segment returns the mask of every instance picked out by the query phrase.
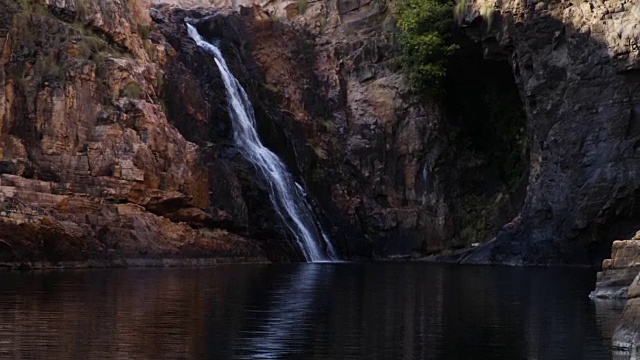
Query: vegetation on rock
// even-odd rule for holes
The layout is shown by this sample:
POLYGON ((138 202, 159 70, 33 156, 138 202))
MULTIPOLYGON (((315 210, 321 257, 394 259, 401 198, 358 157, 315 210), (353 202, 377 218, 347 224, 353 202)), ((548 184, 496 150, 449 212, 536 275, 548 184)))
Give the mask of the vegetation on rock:
POLYGON ((438 92, 446 73, 446 58, 459 48, 452 40, 453 28, 455 24, 453 17, 453 2, 449 0, 401 0, 398 5, 396 13, 399 27, 401 31, 400 38, 401 50, 400 63, 411 86, 418 91, 438 92))

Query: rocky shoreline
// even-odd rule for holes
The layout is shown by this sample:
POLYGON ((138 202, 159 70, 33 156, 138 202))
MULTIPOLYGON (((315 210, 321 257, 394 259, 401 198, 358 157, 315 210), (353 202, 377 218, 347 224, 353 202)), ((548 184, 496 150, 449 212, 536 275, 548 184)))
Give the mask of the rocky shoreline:
POLYGON ((153 259, 137 258, 128 258, 113 260, 62 261, 58 262, 48 262, 44 261, 28 262, 16 262, 12 263, 0 262, 0 270, 4 270, 11 271, 16 270, 23 271, 56 270, 91 269, 116 268, 146 268, 169 267, 205 267, 228 264, 268 264, 272 263, 265 258, 248 258, 240 257, 236 258, 230 257, 216 257, 214 258, 157 258, 153 259))
POLYGON ((612 347, 622 356, 629 356, 633 359, 640 354, 640 231, 630 240, 613 241, 611 258, 603 261, 602 270, 597 277, 596 288, 589 297, 597 301, 626 301, 622 316, 612 336, 612 347))

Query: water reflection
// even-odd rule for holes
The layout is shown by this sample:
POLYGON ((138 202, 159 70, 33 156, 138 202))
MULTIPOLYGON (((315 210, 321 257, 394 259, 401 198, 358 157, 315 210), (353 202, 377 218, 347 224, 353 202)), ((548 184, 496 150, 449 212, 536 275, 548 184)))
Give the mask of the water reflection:
POLYGON ((597 324, 603 336, 610 336, 618 325, 621 315, 626 303, 626 299, 593 299, 592 301, 595 307, 597 324))
POLYGON ((280 359, 303 353, 309 339, 313 339, 312 335, 316 322, 313 317, 322 309, 320 302, 330 297, 331 276, 335 267, 330 265, 318 264, 304 264, 297 266, 293 273, 278 280, 276 287, 272 290, 265 310, 263 304, 255 304, 247 309, 249 324, 241 333, 234 347, 235 353, 234 358, 245 359, 280 359))
MULTIPOLYGON (((622 312, 626 303, 626 300, 618 299, 593 299, 598 317, 597 315, 598 326, 603 334, 603 335, 612 334, 620 321, 620 315, 622 312)), ((638 360, 637 355, 632 354, 631 351, 620 349, 614 349, 612 352, 612 360, 638 360)))
POLYGON ((302 264, 296 265, 221 266, 207 269, 161 269, 117 270, 32 274, 0 273, 0 359, 292 359, 530 359, 573 359, 596 360, 611 359, 609 339, 622 307, 592 303, 587 296, 593 285, 594 273, 579 269, 523 269, 480 267, 456 267, 424 264, 302 264))

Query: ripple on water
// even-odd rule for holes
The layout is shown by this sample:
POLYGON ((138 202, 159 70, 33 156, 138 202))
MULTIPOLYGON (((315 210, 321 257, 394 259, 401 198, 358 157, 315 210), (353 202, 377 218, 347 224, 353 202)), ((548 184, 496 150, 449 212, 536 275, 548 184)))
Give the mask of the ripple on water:
POLYGON ((581 269, 532 269, 454 266, 412 263, 343 264, 231 265, 199 269, 142 269, 81 271, 46 273, 0 273, 0 359, 432 359, 525 359, 534 360, 573 359, 596 360, 611 359, 610 337, 622 308, 622 303, 591 302, 587 296, 593 286, 594 272, 581 269))

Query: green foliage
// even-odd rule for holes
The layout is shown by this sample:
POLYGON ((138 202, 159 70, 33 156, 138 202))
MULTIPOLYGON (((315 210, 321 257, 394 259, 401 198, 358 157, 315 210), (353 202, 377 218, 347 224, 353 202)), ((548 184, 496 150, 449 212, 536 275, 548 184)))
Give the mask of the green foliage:
POLYGON ((463 226, 459 234, 461 243, 459 245, 467 246, 473 243, 483 243, 490 237, 494 229, 491 224, 487 223, 488 218, 492 219, 493 213, 499 209, 499 204, 495 204, 489 199, 472 194, 464 197, 461 201, 463 208, 463 213, 461 218, 463 226))
POLYGON ((163 97, 159 99, 161 108, 163 113, 168 115, 169 113, 169 101, 168 99, 163 97))
POLYGON ((48 13, 47 7, 40 2, 32 0, 2 0, 2 4, 7 7, 8 10, 18 11, 21 16, 40 15, 47 15, 48 13))
POLYGON ((65 74, 65 70, 61 64, 57 62, 52 62, 48 67, 48 68, 45 74, 45 77, 51 80, 60 80, 64 78, 65 74))
POLYGON ((29 8, 31 4, 31 1, 27 0, 17 0, 17 2, 22 9, 25 10, 29 8))
POLYGON ((336 125, 334 121, 330 119, 325 119, 327 120, 322 120, 321 123, 324 128, 325 132, 331 134, 335 133, 336 129, 336 125))
POLYGON ((164 92, 164 73, 165 72, 161 71, 157 73, 156 82, 156 89, 159 94, 164 92))
POLYGON ((329 159, 329 155, 326 149, 325 150, 321 144, 319 145, 309 144, 310 148, 311 147, 318 158, 323 160, 327 160, 329 159))
POLYGON ((416 90, 421 91, 438 92, 446 72, 446 58, 459 48, 451 39, 455 23, 452 16, 453 6, 451 0, 402 0, 399 4, 397 10, 398 25, 401 31, 400 40, 402 53, 400 59, 400 63, 411 86, 416 90))
POLYGON ((326 30, 328 25, 328 21, 326 17, 322 17, 319 24, 321 33, 324 33, 326 30))
POLYGON ((108 50, 108 43, 101 38, 97 36, 93 35, 84 35, 81 39, 80 45, 79 45, 85 56, 88 57, 92 54, 108 50))

